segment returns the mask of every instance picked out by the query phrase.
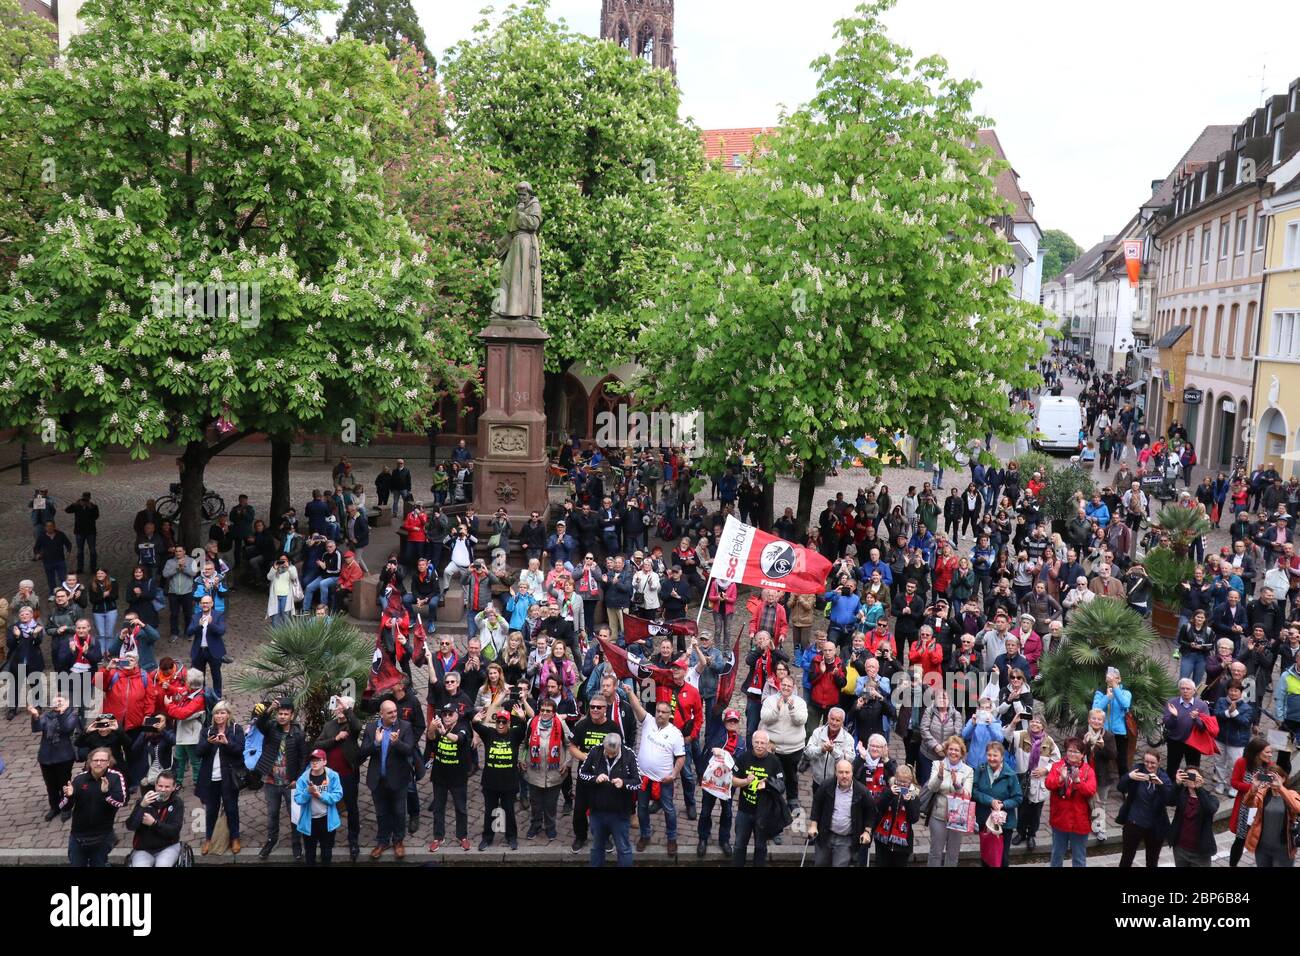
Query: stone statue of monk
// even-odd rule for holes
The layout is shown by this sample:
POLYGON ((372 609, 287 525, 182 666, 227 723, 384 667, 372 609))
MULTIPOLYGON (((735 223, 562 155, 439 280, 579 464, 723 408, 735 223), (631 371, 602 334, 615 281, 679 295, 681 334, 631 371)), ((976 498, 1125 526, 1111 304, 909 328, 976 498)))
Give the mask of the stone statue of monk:
POLYGON ((542 287, 538 235, 543 219, 540 204, 528 182, 520 182, 516 188, 518 202, 507 221, 507 233, 498 245, 497 256, 502 262, 501 277, 492 310, 496 316, 512 319, 540 319, 542 315, 542 287))

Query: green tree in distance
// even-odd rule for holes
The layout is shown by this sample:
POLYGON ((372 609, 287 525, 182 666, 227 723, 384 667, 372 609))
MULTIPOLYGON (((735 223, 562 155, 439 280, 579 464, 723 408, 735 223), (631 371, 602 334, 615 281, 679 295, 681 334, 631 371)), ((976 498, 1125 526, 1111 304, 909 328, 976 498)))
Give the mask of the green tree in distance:
POLYGON ((350 33, 359 39, 386 47, 390 59, 397 59, 407 45, 414 47, 423 56, 423 63, 430 73, 436 71, 436 61, 427 48, 425 34, 410 0, 350 0, 338 23, 338 35, 350 33))
POLYGON ((456 147, 478 153, 505 181, 498 191, 497 222, 502 224, 514 203, 513 185, 521 179, 530 182, 541 201, 545 218, 540 239, 544 287, 544 329, 552 336, 547 348, 547 366, 555 371, 580 358, 613 356, 632 347, 638 329, 636 309, 652 290, 678 244, 678 209, 703 158, 697 129, 678 120, 679 94, 671 77, 611 43, 579 34, 547 18, 547 0, 531 0, 521 6, 511 6, 496 27, 482 20, 473 36, 449 50, 440 73, 452 98, 448 121, 456 147))
POLYGON ((1059 276, 1069 264, 1076 260, 1084 251, 1068 234, 1061 230, 1045 230, 1039 245, 1039 252, 1043 259, 1042 281, 1047 282, 1059 276))
POLYGON ((1040 377, 1032 370, 1045 347, 1036 327, 1043 310, 1016 300, 1009 279, 994 280, 995 269, 1012 261, 1008 241, 989 224, 1008 210, 993 184, 1000 165, 977 142, 977 130, 988 121, 971 113, 975 82, 952 79, 940 57, 917 60, 886 37, 879 19, 889 2, 863 4, 835 28, 840 50, 815 62, 819 91, 813 101, 784 120, 739 176, 710 171, 702 179, 687 240, 663 274, 663 285, 644 310, 638 354, 645 369, 637 391, 652 407, 702 411, 710 453, 704 467, 713 469, 740 440, 772 471, 800 472, 799 518, 807 523, 817 482, 855 440, 868 435, 886 443, 897 431, 914 436, 923 457, 954 462, 952 451, 990 432, 1007 437, 1025 433, 1026 417, 1009 409, 1005 389, 1034 385, 1040 377))

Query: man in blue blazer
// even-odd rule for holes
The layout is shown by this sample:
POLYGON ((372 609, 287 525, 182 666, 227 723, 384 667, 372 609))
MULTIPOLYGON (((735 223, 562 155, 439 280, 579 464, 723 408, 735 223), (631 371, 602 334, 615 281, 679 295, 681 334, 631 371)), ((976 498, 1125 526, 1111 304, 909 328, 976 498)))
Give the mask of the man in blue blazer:
POLYGON ((222 698, 222 686, 221 665, 228 661, 224 638, 226 627, 224 616, 214 610, 214 597, 206 593, 200 598, 198 611, 191 620, 187 633, 192 639, 191 656, 192 666, 201 672, 210 667, 212 675, 212 689, 218 698, 222 698))

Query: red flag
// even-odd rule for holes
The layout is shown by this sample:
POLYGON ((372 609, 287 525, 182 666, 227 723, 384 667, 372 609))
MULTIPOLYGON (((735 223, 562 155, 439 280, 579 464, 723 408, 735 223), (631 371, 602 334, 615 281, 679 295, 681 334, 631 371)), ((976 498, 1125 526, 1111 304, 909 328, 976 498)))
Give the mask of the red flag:
MULTIPOLYGON (((619 646, 608 639, 602 637, 598 639, 614 674, 621 679, 631 679, 650 678, 659 683, 671 681, 671 669, 643 663, 630 656, 625 648, 619 646)), ((625 616, 625 622, 629 619, 625 616)))
POLYGON ((623 618, 623 635, 626 643, 641 642, 651 638, 668 637, 693 637, 699 632, 694 620, 684 618, 662 623, 642 618, 626 613, 623 618))
POLYGON ((799 594, 823 593, 832 563, 818 552, 797 545, 742 523, 733 516, 729 516, 717 546, 711 572, 713 578, 799 594))

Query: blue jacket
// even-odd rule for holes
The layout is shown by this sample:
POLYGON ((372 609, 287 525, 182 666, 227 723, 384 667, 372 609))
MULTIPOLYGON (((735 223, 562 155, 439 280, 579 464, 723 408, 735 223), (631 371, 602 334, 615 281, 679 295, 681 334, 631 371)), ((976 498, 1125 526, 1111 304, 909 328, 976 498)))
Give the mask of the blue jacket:
POLYGON ((1274 689, 1275 701, 1275 716, 1279 722, 1286 720, 1300 723, 1300 664, 1294 664, 1280 675, 1274 689))
MULTIPOLYGON (((224 642, 226 627, 223 615, 214 609, 211 621, 207 629, 208 652, 211 658, 219 662, 227 654, 224 642)), ((201 625, 202 611, 196 608, 186 634, 192 637, 191 662, 195 668, 201 668, 201 659, 200 654, 202 649, 203 629, 201 625)))
POLYGON ((865 561, 861 566, 859 570, 859 578, 864 584, 870 582, 872 571, 880 571, 883 583, 892 587, 893 575, 891 566, 883 561, 877 562, 865 561))
MULTIPOLYGON (((728 671, 727 659, 721 650, 715 647, 707 651, 701 648, 701 652, 705 654, 707 662, 703 672, 698 674, 698 690, 701 698, 711 700, 717 697, 718 681, 720 676, 728 671)), ((689 664, 693 670, 699 663, 699 654, 693 651, 689 658, 689 664)))
MULTIPOLYGON (((334 770, 325 767, 326 785, 319 798, 327 807, 327 830, 334 833, 340 826, 340 817, 336 805, 344 798, 339 776, 334 770)), ((293 798, 295 803, 303 807, 296 825, 297 831, 307 836, 311 836, 312 820, 310 808, 312 797, 308 789, 311 770, 309 766, 297 780, 293 798)))
POLYGON ((802 681, 806 699, 811 690, 810 670, 812 662, 818 655, 816 643, 811 643, 795 655, 794 664, 800 669, 803 676, 802 681))
POLYGON ((551 558, 553 564, 559 564, 572 563, 576 546, 574 539, 570 534, 566 533, 561 539, 555 534, 550 535, 546 549, 551 558))
POLYGON ((965 762, 976 770, 977 776, 986 763, 987 757, 986 752, 988 744, 995 741, 1005 746, 1005 734, 1001 723, 995 718, 988 724, 977 723, 975 717, 971 717, 962 731, 962 738, 967 742, 968 750, 965 762))
POLYGON ((1104 528, 1109 524, 1110 518, 1109 508, 1103 502, 1095 505, 1088 503, 1085 508, 1085 512, 1088 518, 1097 520, 1100 526, 1104 528))
POLYGON ((933 559, 936 542, 933 534, 928 529, 923 536, 919 533, 913 534, 908 543, 907 547, 921 550, 927 563, 932 563, 933 559))
POLYGON ((1214 707, 1214 714, 1218 721, 1219 729, 1217 739, 1224 746, 1244 747, 1252 737, 1251 727, 1256 715, 1256 706, 1243 698, 1238 702, 1236 718, 1228 716, 1229 699, 1225 697, 1217 701, 1214 707))
POLYGON ((992 810, 991 803, 993 799, 1002 800, 1003 809, 1008 815, 1003 829, 1008 832, 1016 828, 1018 820, 1017 809, 1023 801, 1023 794, 1017 774, 1004 763, 1000 774, 991 782, 987 765, 977 768, 974 777, 972 797, 977 805, 976 814, 978 826, 982 830, 992 810))
POLYGON ((850 631, 854 629, 858 614, 861 609, 861 601, 855 592, 845 595, 836 590, 824 593, 823 599, 829 602, 831 606, 829 620, 832 625, 846 631, 850 631))
POLYGON ((978 574, 986 574, 991 572, 993 565, 997 558, 997 552, 993 547, 985 548, 975 547, 971 553, 972 568, 978 574))
POLYGON ((1131 707, 1132 699, 1132 692, 1123 688, 1122 684, 1114 689, 1112 699, 1108 702, 1104 690, 1095 691, 1092 703, 1092 708, 1102 710, 1106 715, 1105 729, 1116 735, 1128 735, 1125 717, 1131 707))
MULTIPOLYGON (((1136 827, 1153 831, 1158 839, 1163 840, 1169 828, 1168 808, 1174 801, 1174 786, 1164 769, 1158 769, 1157 774, 1159 780, 1157 784, 1132 780, 1127 771, 1121 774, 1117 783, 1118 791, 1124 795, 1124 801, 1116 819, 1119 824, 1131 823, 1136 827)), ((1139 763, 1136 768, 1145 769, 1139 763)))
POLYGON ((506 601, 506 611, 509 615, 509 629, 516 631, 522 631, 526 621, 529 608, 534 604, 538 603, 531 593, 508 597, 506 601))

